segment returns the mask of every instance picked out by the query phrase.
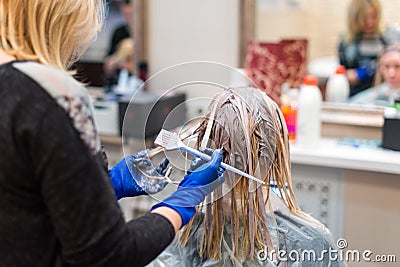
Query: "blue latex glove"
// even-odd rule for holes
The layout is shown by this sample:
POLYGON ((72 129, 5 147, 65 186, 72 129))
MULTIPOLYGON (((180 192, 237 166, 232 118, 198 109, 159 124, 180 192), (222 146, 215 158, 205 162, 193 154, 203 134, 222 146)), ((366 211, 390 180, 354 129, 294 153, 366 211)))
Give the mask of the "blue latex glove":
POLYGON ((375 77, 374 76, 376 72, 376 67, 373 66, 375 65, 368 64, 370 65, 361 66, 355 69, 357 74, 359 81, 365 81, 373 77, 375 77))
POLYGON ((366 68, 362 67, 359 67, 355 69, 357 74, 357 77, 359 81, 363 81, 367 79, 368 77, 368 73, 366 68))
POLYGON ((153 206, 152 210, 158 207, 166 206, 178 212, 182 219, 182 226, 186 225, 194 215, 196 212, 196 206, 204 201, 205 197, 224 182, 224 169, 220 166, 222 158, 222 150, 215 150, 211 156, 211 160, 207 162, 207 161, 197 158, 192 161, 191 167, 186 175, 179 185, 177 191, 163 201, 153 206))
POLYGON ((163 190, 168 183, 164 180, 160 180, 146 177, 143 173, 144 173, 150 176, 159 176, 161 177, 165 175, 169 161, 166 157, 155 169, 152 162, 148 157, 149 148, 126 157, 123 159, 109 171, 112 183, 117 199, 125 197, 130 197, 148 194, 153 194, 163 190))

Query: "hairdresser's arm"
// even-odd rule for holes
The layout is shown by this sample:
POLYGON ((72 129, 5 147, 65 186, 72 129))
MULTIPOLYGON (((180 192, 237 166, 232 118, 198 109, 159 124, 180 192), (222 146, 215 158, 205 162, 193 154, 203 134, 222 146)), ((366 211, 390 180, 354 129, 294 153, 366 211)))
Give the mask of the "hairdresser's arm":
POLYGON ((351 68, 350 63, 351 62, 348 62, 346 55, 346 51, 348 48, 348 46, 343 39, 341 41, 338 47, 338 50, 339 64, 345 66, 346 70, 346 75, 348 80, 351 85, 354 85, 358 83, 359 81, 356 69, 351 68))
POLYGON ((346 75, 348 80, 351 85, 355 85, 359 83, 359 80, 358 75, 356 69, 350 69, 346 71, 346 75))
POLYGON ((345 66, 347 69, 349 64, 347 61, 345 53, 346 48, 346 44, 345 44, 344 40, 341 40, 338 47, 338 52, 339 64, 345 66))
POLYGON ((152 213, 161 215, 167 219, 173 226, 176 233, 181 227, 182 225, 182 219, 178 212, 170 208, 166 207, 158 207, 152 211, 152 213))

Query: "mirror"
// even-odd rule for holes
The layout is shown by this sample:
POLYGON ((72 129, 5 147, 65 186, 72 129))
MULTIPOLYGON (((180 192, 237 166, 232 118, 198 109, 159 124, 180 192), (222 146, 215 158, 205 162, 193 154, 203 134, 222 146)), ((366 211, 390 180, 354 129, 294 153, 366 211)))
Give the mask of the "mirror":
MULTIPOLYGON (((324 1, 316 0, 250 0, 248 5, 254 7, 254 19, 245 21, 254 27, 254 39, 258 41, 274 42, 287 38, 308 38, 308 73, 317 74, 321 80, 324 86, 331 72, 332 74, 338 62, 337 55, 337 48, 341 34, 346 31, 347 11, 350 0, 339 1, 329 0, 324 1)), ((400 8, 400 1, 381 1, 382 9, 382 22, 383 26, 397 26, 400 20, 396 11, 400 8)))
POLYGON ((88 48, 79 60, 74 67, 77 71, 75 78, 88 85, 94 87, 103 87, 106 83, 104 71, 104 61, 110 50, 113 33, 120 27, 126 23, 124 18, 119 9, 118 2, 114 1, 105 3, 105 7, 106 15, 103 27, 98 34, 96 39, 91 42, 88 48))
POLYGON ((102 30, 98 33, 97 37, 90 45, 76 65, 77 73, 76 78, 80 81, 95 87, 103 87, 107 81, 104 80, 104 65, 105 58, 113 51, 114 53, 117 45, 112 43, 113 36, 116 32, 116 40, 125 38, 130 35, 135 41, 133 54, 134 56, 132 70, 138 75, 139 68, 144 68, 147 56, 146 33, 146 28, 147 0, 130 0, 130 4, 123 0, 114 0, 105 2, 105 6, 106 16, 102 30))

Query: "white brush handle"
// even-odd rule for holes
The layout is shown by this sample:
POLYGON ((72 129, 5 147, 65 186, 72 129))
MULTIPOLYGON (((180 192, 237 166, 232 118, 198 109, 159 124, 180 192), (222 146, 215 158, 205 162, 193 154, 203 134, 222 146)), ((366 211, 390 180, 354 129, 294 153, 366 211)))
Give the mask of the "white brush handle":
MULTIPOLYGON (((256 178, 250 175, 223 162, 222 161, 221 166, 224 168, 238 174, 246 177, 250 179, 260 183, 265 184, 262 180, 256 178)), ((207 161, 211 160, 211 156, 208 155, 190 147, 186 146, 181 146, 180 149, 184 150, 191 154, 200 158, 207 161)))

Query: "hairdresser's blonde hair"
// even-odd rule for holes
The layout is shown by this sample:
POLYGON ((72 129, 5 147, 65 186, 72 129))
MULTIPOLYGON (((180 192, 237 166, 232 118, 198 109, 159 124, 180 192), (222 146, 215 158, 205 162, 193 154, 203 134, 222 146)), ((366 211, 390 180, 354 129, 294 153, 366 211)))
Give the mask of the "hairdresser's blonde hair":
POLYGON ((21 60, 32 60, 64 70, 68 70, 71 66, 82 54, 88 46, 90 41, 95 38, 102 25, 104 15, 103 8, 103 0, 0 0, 0 44, 3 50, 21 60))
POLYGON ((363 32, 363 23, 367 9, 371 6, 376 10, 377 18, 378 22, 374 34, 381 34, 381 13, 382 15, 380 0, 352 0, 349 7, 348 11, 347 30, 347 35, 346 37, 347 41, 351 41, 355 39, 356 35, 363 32))

